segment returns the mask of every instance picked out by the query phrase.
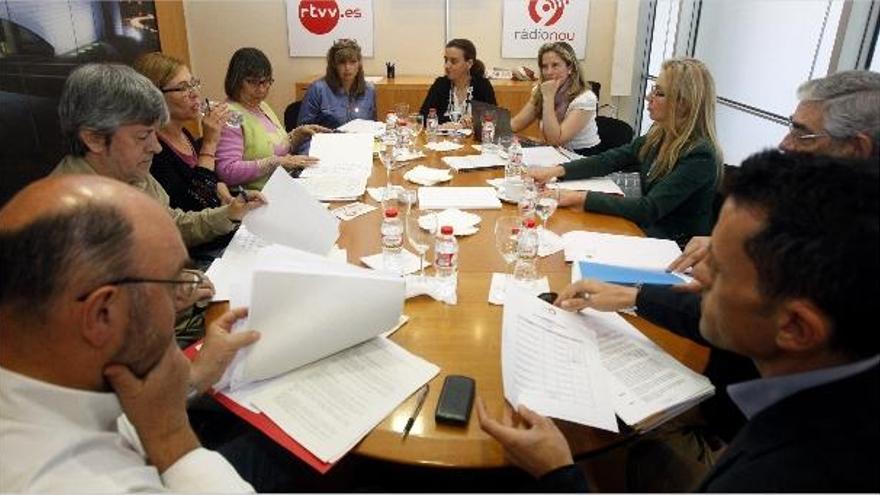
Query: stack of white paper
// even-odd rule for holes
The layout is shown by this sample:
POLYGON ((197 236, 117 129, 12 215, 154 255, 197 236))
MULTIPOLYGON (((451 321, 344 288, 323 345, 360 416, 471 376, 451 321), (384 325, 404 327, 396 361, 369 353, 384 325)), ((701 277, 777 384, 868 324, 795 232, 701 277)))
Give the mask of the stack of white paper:
POLYGON ((330 174, 326 175, 312 176, 306 178, 297 179, 296 182, 302 186, 311 196, 320 201, 342 201, 355 200, 363 194, 366 188, 367 181, 367 177, 362 175, 335 175, 330 174))
POLYGON ((552 306, 518 288, 509 288, 506 295, 503 317, 502 340, 502 370, 505 397, 514 405, 522 403, 543 414, 617 432, 614 414, 637 430, 646 431, 694 406, 714 394, 714 388, 709 380, 684 366, 648 339, 616 313, 603 313, 591 310, 580 313, 571 313, 552 306))
POLYGON ((696 373, 680 363, 632 326, 617 313, 586 310, 582 316, 584 325, 596 331, 598 345, 604 368, 607 372, 616 413, 625 423, 640 431, 647 431, 678 415, 714 394, 714 387, 706 377, 696 373))
POLYGON ((570 231, 562 235, 565 253, 565 261, 570 262, 582 260, 589 260, 594 262, 638 268, 664 269, 682 253, 676 242, 670 240, 583 231, 570 231))
POLYGON ((373 138, 370 134, 350 133, 323 133, 313 135, 310 146, 309 155, 320 159, 318 163, 303 170, 300 179, 313 179, 304 186, 313 193, 317 199, 332 200, 354 199, 364 193, 367 180, 372 172, 372 162, 373 138))
POLYGON ((564 190, 587 191, 599 192, 613 194, 624 195, 622 190, 613 180, 606 178, 593 178, 591 179, 584 179, 578 180, 562 181, 551 184, 551 187, 557 187, 564 190))
POLYGON ((494 167, 503 167, 506 163, 506 159, 494 154, 474 154, 476 155, 454 156, 443 157, 442 161, 450 167, 458 171, 465 170, 494 167))
POLYGON ((567 163, 570 159, 555 148, 550 146, 540 146, 536 147, 531 147, 523 148, 523 163, 528 166, 545 167, 559 165, 563 163, 567 163))
POLYGON ((420 187, 418 191, 419 209, 445 209, 449 208, 470 209, 501 209, 501 203, 497 196, 494 188, 490 187, 420 187))

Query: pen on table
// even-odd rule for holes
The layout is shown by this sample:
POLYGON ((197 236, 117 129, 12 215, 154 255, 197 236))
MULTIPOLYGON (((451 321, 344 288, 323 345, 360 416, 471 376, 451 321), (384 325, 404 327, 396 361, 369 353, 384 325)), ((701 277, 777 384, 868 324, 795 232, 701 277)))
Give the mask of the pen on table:
POLYGON ((428 394, 429 390, 429 384, 425 384, 421 389, 421 393, 418 399, 415 409, 408 419, 402 433, 402 439, 406 439, 411 429, 414 424, 415 420, 418 416, 426 398, 428 394))

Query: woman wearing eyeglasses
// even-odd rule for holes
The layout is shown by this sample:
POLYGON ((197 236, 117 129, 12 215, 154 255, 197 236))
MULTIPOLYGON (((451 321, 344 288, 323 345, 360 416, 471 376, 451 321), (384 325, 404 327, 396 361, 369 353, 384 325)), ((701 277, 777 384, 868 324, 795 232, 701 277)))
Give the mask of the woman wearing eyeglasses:
POLYGON ((573 48, 567 42, 552 42, 543 45, 539 50, 538 61, 541 71, 539 84, 535 86, 529 100, 516 116, 511 120, 511 127, 514 132, 519 132, 538 119, 544 140, 548 145, 564 147, 584 156, 593 154, 600 141, 595 117, 598 103, 597 95, 592 92, 585 82, 573 48))
POLYGON ((188 67, 179 60, 158 52, 152 52, 139 57, 134 64, 134 68, 153 82, 163 93, 169 112, 169 121, 157 132, 163 150, 154 156, 150 172, 168 193, 171 207, 189 211, 197 211, 207 208, 212 208, 231 201, 229 191, 223 183, 219 183, 215 170, 215 156, 222 124, 226 119, 229 112, 225 104, 208 109, 203 118, 201 111, 200 81, 192 76, 188 67), (202 123, 202 140, 196 140, 184 126, 186 122, 200 119, 202 123))
POLYGON ((335 42, 327 52, 325 76, 311 84, 303 99, 297 121, 298 125, 309 124, 317 124, 334 129, 354 119, 376 120, 375 88, 365 80, 362 60, 361 49, 355 40, 343 39, 335 42))
POLYGON ((641 197, 626 197, 598 192, 562 191, 559 206, 578 206, 587 211, 624 217, 639 225, 649 236, 672 239, 683 244, 694 235, 706 235, 711 231, 712 203, 722 170, 722 154, 716 138, 715 123, 715 89, 712 77, 703 62, 690 58, 665 60, 656 83, 647 100, 647 108, 653 123, 649 131, 629 144, 599 154, 552 167, 530 170, 529 174, 539 180, 548 180, 554 177, 569 180, 602 176, 628 168, 638 168, 641 180, 641 197))
POLYGON ((328 131, 321 126, 309 125, 298 127, 288 134, 275 113, 265 100, 273 83, 271 63, 263 52, 255 48, 241 48, 234 53, 229 63, 225 79, 225 91, 227 95, 229 108, 242 114, 243 119, 240 127, 223 126, 217 150, 217 175, 228 185, 246 184, 250 188, 261 189, 274 170, 279 167, 289 170, 301 169, 314 163, 316 158, 290 154, 300 143, 314 133, 328 131))

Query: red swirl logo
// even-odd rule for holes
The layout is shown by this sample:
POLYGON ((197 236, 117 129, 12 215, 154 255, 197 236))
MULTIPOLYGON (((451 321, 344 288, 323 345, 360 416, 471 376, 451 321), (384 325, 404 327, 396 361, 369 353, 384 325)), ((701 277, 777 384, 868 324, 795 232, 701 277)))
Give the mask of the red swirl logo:
POLYGON ((299 4, 299 19, 304 28, 310 32, 317 35, 323 35, 333 30, 337 25, 340 15, 339 8, 335 0, 301 0, 299 4))
POLYGON ((569 0, 529 0, 528 11, 530 18, 537 24, 542 24, 545 26, 552 26, 560 19, 564 12, 565 5, 569 3, 569 0))

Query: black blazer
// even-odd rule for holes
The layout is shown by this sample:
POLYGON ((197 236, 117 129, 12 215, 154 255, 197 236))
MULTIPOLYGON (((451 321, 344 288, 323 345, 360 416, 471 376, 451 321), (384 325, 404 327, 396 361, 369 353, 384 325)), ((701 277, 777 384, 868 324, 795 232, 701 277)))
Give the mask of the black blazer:
POLYGON ((789 397, 758 413, 743 429, 700 485, 698 491, 723 492, 880 492, 880 456, 877 449, 880 444, 880 387, 880 367, 875 367, 849 378, 806 390, 789 397))
POLYGON ((638 315, 673 332, 697 343, 711 348, 707 365, 704 373, 717 389, 715 395, 700 404, 700 411, 707 422, 710 430, 725 441, 730 442, 746 422, 746 418, 730 398, 725 390, 729 384, 760 378, 759 373, 751 359, 731 352, 712 347, 699 333, 699 322, 701 315, 701 296, 697 294, 678 292, 666 286, 645 285, 639 291, 636 302, 638 315))
MULTIPOLYGON (((430 108, 435 108, 437 112, 440 124, 450 121, 449 117, 445 115, 449 102, 449 94, 452 83, 446 76, 436 78, 422 104, 420 112, 426 119, 430 108)), ((472 101, 479 101, 492 104, 497 105, 496 99, 493 87, 488 79, 484 77, 471 77, 471 84, 473 88, 472 101)))

